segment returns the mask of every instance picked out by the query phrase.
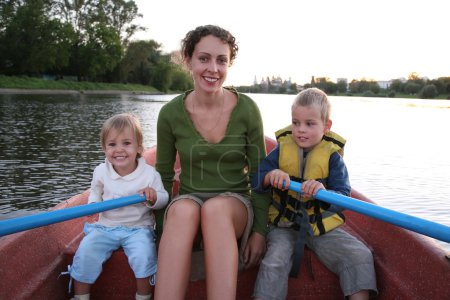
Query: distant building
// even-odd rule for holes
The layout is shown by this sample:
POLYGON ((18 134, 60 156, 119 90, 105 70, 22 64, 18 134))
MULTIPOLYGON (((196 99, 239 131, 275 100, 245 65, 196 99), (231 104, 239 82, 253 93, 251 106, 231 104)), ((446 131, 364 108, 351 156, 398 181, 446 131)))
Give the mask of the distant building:
POLYGON ((303 90, 304 89, 304 85, 300 84, 297 84, 296 87, 297 91, 299 92, 303 90))
POLYGON ((281 86, 283 81, 282 80, 280 76, 276 77, 272 76, 271 83, 272 86, 279 87, 281 86))
POLYGON ((384 89, 388 89, 392 83, 392 80, 388 80, 390 81, 377 81, 377 85, 378 84, 380 88, 384 89))

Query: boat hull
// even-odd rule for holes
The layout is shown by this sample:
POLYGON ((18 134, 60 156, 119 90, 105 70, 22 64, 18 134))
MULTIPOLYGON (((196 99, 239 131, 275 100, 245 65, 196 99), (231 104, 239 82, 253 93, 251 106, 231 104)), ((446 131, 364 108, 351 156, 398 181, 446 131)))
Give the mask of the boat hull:
MULTIPOLYGON (((368 246, 374 256, 379 292, 378 299, 450 299, 450 262, 446 257, 445 251, 432 239, 378 220, 350 211, 345 211, 346 221, 344 228, 356 236, 368 246)), ((26 300, 31 299, 69 299, 70 295, 68 291, 69 276, 59 274, 66 271, 83 236, 82 229, 85 222, 93 222, 97 216, 89 216, 71 220, 6 236, 0 238, 0 299, 26 300)), ((306 249, 298 278, 290 278, 288 299, 322 299, 326 300, 343 299, 337 276, 328 270, 310 250, 306 249)), ((104 265, 103 272, 92 288, 92 299, 124 300, 133 299, 136 291, 134 277, 123 251, 117 250, 104 265)), ((257 268, 241 271, 238 278, 237 299, 251 299, 257 268)), ((189 283, 186 299, 206 299, 206 288, 204 279, 189 283)), ((88 191, 86 191, 58 205, 53 209, 62 209, 87 203, 88 191)), ((155 165, 155 148, 145 151, 144 156, 149 164, 155 165)), ((353 190, 351 197, 374 203, 363 195, 353 190)), ((268 140, 269 151, 274 145, 273 140, 268 140)))

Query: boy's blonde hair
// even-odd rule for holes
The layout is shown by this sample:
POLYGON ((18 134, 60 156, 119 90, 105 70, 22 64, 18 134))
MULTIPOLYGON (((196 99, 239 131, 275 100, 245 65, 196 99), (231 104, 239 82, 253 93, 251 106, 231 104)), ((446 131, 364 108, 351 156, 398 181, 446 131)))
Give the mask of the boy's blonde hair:
MULTIPOLYGON (((112 129, 117 130, 120 134, 124 129, 129 128, 131 129, 135 136, 138 146, 143 146, 143 133, 141 125, 139 119, 134 115, 130 113, 124 113, 118 114, 113 116, 107 120, 105 122, 102 127, 100 134, 100 138, 102 147, 104 150, 106 147, 106 139, 108 135, 112 129)), ((140 157, 140 153, 138 153, 138 158, 140 157)))
POLYGON ((325 124, 330 118, 331 106, 326 93, 321 90, 317 88, 308 88, 298 93, 294 100, 293 105, 302 106, 309 106, 314 105, 318 107, 321 113, 321 118, 324 123, 325 124))

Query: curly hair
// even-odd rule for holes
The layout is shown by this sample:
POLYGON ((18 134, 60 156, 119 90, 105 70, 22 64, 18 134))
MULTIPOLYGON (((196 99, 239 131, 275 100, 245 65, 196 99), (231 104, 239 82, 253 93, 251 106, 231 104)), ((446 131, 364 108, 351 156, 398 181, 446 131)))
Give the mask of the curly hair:
POLYGON ((200 26, 188 32, 182 42, 181 54, 184 62, 187 58, 191 58, 197 44, 203 37, 211 35, 218 38, 229 45, 230 51, 230 66, 236 57, 238 50, 238 46, 236 42, 235 37, 228 31, 218 26, 212 25, 206 25, 204 26, 200 26))

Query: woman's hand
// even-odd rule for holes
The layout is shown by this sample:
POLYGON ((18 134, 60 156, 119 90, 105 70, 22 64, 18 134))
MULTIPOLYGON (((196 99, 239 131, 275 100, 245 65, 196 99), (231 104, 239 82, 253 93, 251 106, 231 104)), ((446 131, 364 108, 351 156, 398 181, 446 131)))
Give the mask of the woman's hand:
POLYGON ((265 253, 266 249, 266 241, 264 236, 254 231, 250 236, 248 240, 247 244, 244 250, 244 259, 245 269, 250 268, 254 266, 259 265, 265 253))

